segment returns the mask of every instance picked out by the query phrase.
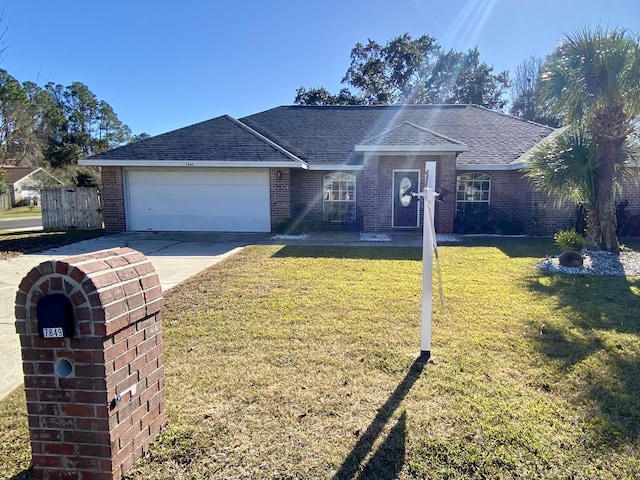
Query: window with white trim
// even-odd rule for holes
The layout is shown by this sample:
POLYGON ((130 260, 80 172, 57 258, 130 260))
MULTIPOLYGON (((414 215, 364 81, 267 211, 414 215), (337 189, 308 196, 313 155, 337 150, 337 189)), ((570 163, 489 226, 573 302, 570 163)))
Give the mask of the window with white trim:
POLYGON ((348 223, 356 222, 356 177, 352 174, 341 172, 335 172, 323 176, 323 214, 325 222, 348 223))
POLYGON ((488 209, 490 201, 491 179, 490 175, 483 173, 475 172, 463 173, 457 177, 456 192, 456 201, 458 205, 458 209, 462 208, 466 210, 470 209, 475 210, 483 210, 488 209))

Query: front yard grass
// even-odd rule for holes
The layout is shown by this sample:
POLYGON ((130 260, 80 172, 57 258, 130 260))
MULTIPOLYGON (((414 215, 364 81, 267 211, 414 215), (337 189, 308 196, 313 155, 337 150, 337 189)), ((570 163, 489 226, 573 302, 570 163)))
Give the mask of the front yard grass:
MULTIPOLYGON (((378 247, 344 248, 253 246, 165 293, 164 327, 168 424, 153 448, 130 474, 130 479, 289 478, 383 479, 444 478, 594 478, 605 479, 636 478, 640 469, 640 278, 551 275, 533 267, 537 259, 555 251, 551 240, 483 239, 470 244, 440 247, 445 300, 444 311, 434 295, 433 360, 425 365, 415 362, 420 346, 421 249, 378 247)), ((30 457, 23 391, 19 389, 0 404, 0 470, 6 478, 28 478, 30 457)))
POLYGON ((27 217, 36 217, 41 216, 42 212, 40 206, 28 207, 30 206, 24 206, 22 207, 15 207, 4 211, 0 211, 0 219, 11 219, 27 217))

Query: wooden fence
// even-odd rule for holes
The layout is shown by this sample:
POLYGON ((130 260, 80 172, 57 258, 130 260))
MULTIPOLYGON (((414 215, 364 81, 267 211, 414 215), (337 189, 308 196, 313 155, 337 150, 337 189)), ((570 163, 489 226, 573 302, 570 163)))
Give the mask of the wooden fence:
POLYGON ((61 230, 76 229, 90 230, 103 228, 102 212, 98 188, 87 188, 71 188, 45 189, 41 191, 42 195, 41 201, 43 229, 57 231, 61 230))
POLYGON ((8 194, 1 194, 0 197, 0 211, 6 211, 10 209, 11 208, 11 204, 10 195, 8 194))

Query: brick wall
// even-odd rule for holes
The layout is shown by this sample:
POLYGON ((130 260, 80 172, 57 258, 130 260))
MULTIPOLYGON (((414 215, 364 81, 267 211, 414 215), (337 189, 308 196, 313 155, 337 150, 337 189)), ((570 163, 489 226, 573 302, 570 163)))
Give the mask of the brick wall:
POLYGON ((291 217, 291 169, 273 169, 269 169, 270 197, 271 231, 275 231, 276 227, 282 222, 291 217))
POLYGON ((491 179, 490 207, 493 218, 511 223, 514 227, 516 232, 521 232, 532 235, 550 235, 561 229, 568 228, 575 222, 575 205, 569 204, 557 206, 554 199, 542 193, 533 191, 529 181, 521 171, 486 171, 479 169, 473 171, 490 175, 491 179))
MULTIPOLYGON (((455 183, 456 179, 455 166, 455 155, 440 156, 419 155, 401 156, 372 156, 367 158, 363 177, 366 191, 364 193, 366 200, 364 207, 364 231, 383 231, 392 229, 393 201, 393 170, 419 170, 420 182, 420 188, 424 188, 425 161, 436 161, 436 189, 444 189, 449 192, 449 196, 440 201, 436 202, 435 213, 435 224, 437 233, 451 233, 453 229, 455 202, 455 183)), ((422 228, 424 213, 420 212, 420 228, 422 228)))
POLYGON ((122 232, 126 230, 125 200, 123 171, 123 167, 102 167, 102 199, 103 217, 106 233, 122 232))
POLYGON ((153 266, 140 252, 127 248, 102 251, 58 261, 47 261, 32 269, 20 284, 16 297, 16 331, 20 336, 35 479, 120 479, 149 446, 166 421, 161 323, 162 291, 153 266), (74 333, 72 338, 41 338, 38 333, 37 304, 43 297, 59 293, 68 298, 73 308, 74 333))
POLYGON ((329 172, 321 171, 296 170, 292 172, 292 181, 291 185, 292 191, 291 200, 292 212, 292 216, 299 215, 307 221, 316 222, 320 222, 322 218, 323 207, 322 200, 323 176, 329 172))
POLYGON ((451 155, 438 158, 431 158, 427 160, 437 160, 437 165, 436 190, 445 189, 446 194, 440 200, 442 201, 436 201, 435 214, 436 233, 452 233, 455 215, 455 205, 456 169, 456 154, 451 155))
POLYGON ((637 179, 628 178, 620 182, 621 186, 621 193, 617 195, 616 203, 626 200, 629 202, 628 207, 629 212, 633 215, 637 215, 640 214, 640 185, 636 183, 637 179))
MULTIPOLYGON (((335 172, 333 170, 319 171, 293 170, 291 177, 291 204, 292 210, 291 217, 299 217, 308 222, 319 224, 323 221, 323 180, 325 175, 335 172)), ((345 171, 345 172, 356 176, 356 205, 359 209, 363 205, 365 193, 362 184, 362 171, 345 171)))

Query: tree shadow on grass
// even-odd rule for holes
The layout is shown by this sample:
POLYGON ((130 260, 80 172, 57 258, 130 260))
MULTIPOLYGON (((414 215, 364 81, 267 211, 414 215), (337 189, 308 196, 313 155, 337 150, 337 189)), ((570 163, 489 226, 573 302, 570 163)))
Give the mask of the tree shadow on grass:
POLYGON ((621 276, 578 275, 556 274, 544 275, 531 277, 529 283, 530 290, 546 297, 553 296, 556 300, 558 309, 566 311, 572 325, 586 331, 595 329, 616 332, 636 334, 640 333, 640 318, 637 314, 640 310, 640 294, 634 292, 640 290, 640 278, 628 278, 621 276))
POLYGON ((557 309, 563 312, 561 317, 539 327, 539 334, 535 338, 539 350, 559 365, 558 375, 577 377, 583 391, 574 396, 581 406, 592 405, 597 409, 589 427, 594 444, 611 446, 627 444, 640 438, 640 359, 638 355, 636 338, 640 331, 640 278, 632 279, 620 276, 582 276, 558 274, 531 277, 530 289, 546 297, 553 297, 557 304, 557 309))
POLYGON ((361 246, 311 246, 289 245, 281 248, 272 256, 275 258, 339 258, 352 259, 381 260, 411 260, 422 261, 422 249, 414 247, 396 247, 386 246, 382 248, 376 248, 369 245, 361 246))
POLYGON ((493 247, 498 249, 510 258, 537 257, 544 257, 550 253, 558 250, 554 244, 552 239, 548 237, 534 237, 484 236, 470 236, 468 237, 463 237, 463 241, 458 245, 462 247, 493 247))
POLYGON ((365 432, 362 433, 358 441, 332 479, 337 480, 357 479, 362 480, 368 479, 385 480, 395 479, 403 466, 405 457, 406 425, 406 411, 402 414, 384 441, 373 454, 363 468, 360 474, 356 476, 359 468, 363 461, 372 450, 375 442, 402 402, 420 376, 426 363, 423 358, 418 358, 411 366, 405 377, 385 403, 379 410, 377 415, 365 432))

